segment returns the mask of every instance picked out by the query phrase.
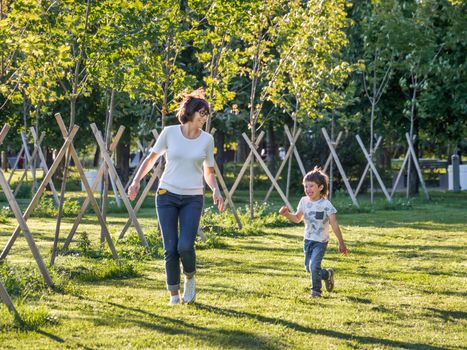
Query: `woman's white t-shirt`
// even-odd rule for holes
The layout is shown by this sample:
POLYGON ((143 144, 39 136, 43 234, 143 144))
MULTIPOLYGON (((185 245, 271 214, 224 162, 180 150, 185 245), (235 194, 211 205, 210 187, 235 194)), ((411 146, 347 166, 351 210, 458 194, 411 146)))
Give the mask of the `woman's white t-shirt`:
POLYGON ((214 167, 214 139, 212 135, 202 130, 200 134, 197 138, 193 139, 186 138, 183 134, 180 125, 169 126, 164 128, 161 133, 155 144, 150 151, 161 155, 165 154, 166 164, 165 169, 160 181, 159 187, 180 195, 196 195, 203 194, 204 185, 203 180, 203 164, 209 167, 214 167))

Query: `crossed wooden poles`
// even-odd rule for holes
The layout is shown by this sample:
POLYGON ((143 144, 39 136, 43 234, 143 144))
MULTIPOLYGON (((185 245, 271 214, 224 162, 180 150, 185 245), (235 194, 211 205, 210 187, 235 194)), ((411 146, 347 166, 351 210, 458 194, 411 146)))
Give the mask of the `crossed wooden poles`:
MULTIPOLYGON (((5 194, 8 202, 16 218, 20 224, 31 251, 48 286, 52 286, 52 280, 33 238, 27 225, 21 213, 20 209, 5 177, 1 168, 0 170, 0 186, 5 194)), ((17 319, 22 320, 14 305, 5 287, 0 280, 0 298, 10 311, 17 319)), ((0 132, 0 145, 2 144, 9 130, 9 125, 5 125, 0 132)))

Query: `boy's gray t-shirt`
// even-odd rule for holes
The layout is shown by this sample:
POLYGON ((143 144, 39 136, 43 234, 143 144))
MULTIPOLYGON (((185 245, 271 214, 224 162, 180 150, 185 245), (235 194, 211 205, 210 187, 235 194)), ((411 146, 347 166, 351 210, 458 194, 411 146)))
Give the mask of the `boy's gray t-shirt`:
POLYGON ((304 216, 305 228, 304 239, 322 242, 329 242, 329 216, 336 213, 337 211, 328 199, 322 198, 317 201, 311 201, 308 196, 303 196, 298 204, 297 213, 302 213, 304 216))

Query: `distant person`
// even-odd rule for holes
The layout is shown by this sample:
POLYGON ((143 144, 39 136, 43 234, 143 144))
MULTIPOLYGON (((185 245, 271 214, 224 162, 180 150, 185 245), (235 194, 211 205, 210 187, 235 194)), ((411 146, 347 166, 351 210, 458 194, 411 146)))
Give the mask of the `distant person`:
POLYGON ((325 280, 325 287, 328 292, 332 291, 334 287, 334 272, 332 268, 325 269, 321 268, 321 263, 327 247, 329 239, 329 226, 331 225, 338 241, 338 248, 342 255, 348 255, 348 250, 343 239, 341 231, 336 219, 336 210, 328 199, 329 178, 320 168, 316 167, 304 176, 303 181, 305 196, 301 198, 296 213, 290 213, 286 205, 279 210, 280 214, 286 217, 292 222, 299 223, 303 218, 305 222, 304 244, 305 266, 306 271, 311 274, 311 297, 321 297, 322 293, 322 280, 325 280))
POLYGON ((280 146, 278 150, 279 152, 279 158, 282 162, 284 160, 286 155, 285 148, 281 146, 280 146))
POLYGON ((156 208, 163 239, 167 288, 170 294, 170 305, 180 304, 180 262, 185 276, 183 303, 194 303, 196 296, 195 280, 196 264, 196 256, 194 246, 203 207, 203 194, 204 188, 203 177, 213 192, 213 202, 217 204, 220 211, 224 211, 224 203, 217 184, 214 169, 214 140, 212 135, 202 130, 202 126, 206 123, 210 108, 202 90, 197 90, 189 94, 185 95, 177 114, 181 125, 168 126, 163 129, 156 143, 142 164, 128 190, 129 198, 134 201, 138 193, 141 180, 155 164, 159 156, 165 154, 166 164, 156 195, 156 208))

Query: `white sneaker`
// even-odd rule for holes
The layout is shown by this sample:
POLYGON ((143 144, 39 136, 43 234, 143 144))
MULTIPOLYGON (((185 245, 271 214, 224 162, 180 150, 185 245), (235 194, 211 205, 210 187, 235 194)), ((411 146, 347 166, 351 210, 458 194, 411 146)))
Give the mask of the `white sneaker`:
POLYGON ((169 304, 170 306, 175 305, 181 304, 180 303, 180 297, 177 293, 177 295, 171 295, 170 298, 169 304))
POLYGON ((183 299, 183 303, 189 304, 190 303, 194 303, 196 298, 196 285, 195 278, 194 276, 190 279, 189 280, 186 276, 185 279, 184 288, 183 299))

